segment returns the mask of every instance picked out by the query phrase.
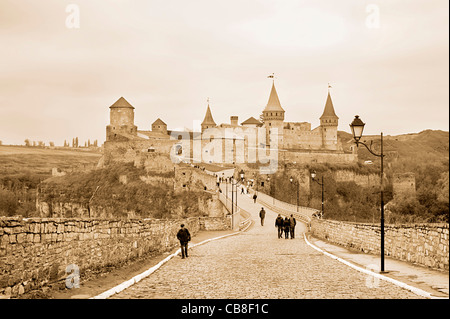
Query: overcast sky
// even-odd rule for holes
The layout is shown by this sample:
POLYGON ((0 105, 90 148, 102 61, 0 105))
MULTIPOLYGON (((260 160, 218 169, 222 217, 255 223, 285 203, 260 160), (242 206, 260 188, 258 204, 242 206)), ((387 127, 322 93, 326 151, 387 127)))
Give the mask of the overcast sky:
POLYGON ((230 122, 230 115, 238 115, 240 123, 251 116, 258 118, 267 102, 272 82, 266 77, 275 72, 275 83, 281 103, 286 112, 285 121, 310 122, 313 128, 317 126, 326 101, 328 83, 332 84, 331 95, 339 122, 339 130, 350 132, 349 124, 357 113, 367 125, 364 133, 392 135, 419 132, 426 129, 449 130, 448 0, 310 0, 306 1, 232 0, 223 1, 209 0, 95 0, 0 0, 0 139, 5 144, 23 144, 25 139, 51 141, 58 145, 77 136, 81 142, 98 139, 101 145, 105 139, 105 127, 109 122, 109 106, 123 95, 135 108, 135 122, 139 130, 149 130, 152 122, 160 118, 168 124, 169 129, 184 127, 192 128, 194 120, 203 121, 209 97, 213 117, 217 124, 230 122), (70 3, 79 7, 79 28, 71 28, 76 22, 75 10, 67 10, 70 3))

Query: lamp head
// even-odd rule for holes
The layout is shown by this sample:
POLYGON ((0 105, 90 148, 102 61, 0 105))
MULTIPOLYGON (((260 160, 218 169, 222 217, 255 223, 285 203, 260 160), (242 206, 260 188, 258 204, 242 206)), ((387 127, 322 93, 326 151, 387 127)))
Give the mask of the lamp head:
POLYGON ((364 130, 365 122, 364 124, 357 114, 351 124, 350 125, 352 131, 353 137, 357 143, 358 143, 362 136, 363 130, 364 130))

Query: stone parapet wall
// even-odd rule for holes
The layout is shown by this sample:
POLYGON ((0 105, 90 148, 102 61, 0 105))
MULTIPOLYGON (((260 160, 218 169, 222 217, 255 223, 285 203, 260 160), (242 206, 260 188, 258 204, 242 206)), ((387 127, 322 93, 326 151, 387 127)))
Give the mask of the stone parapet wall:
MULTIPOLYGON (((385 255, 397 259, 441 270, 449 270, 449 224, 403 224, 401 225, 385 225, 385 255)), ((349 248, 373 254, 380 254, 380 225, 374 224, 353 223, 327 220, 321 220, 313 218, 311 222, 311 231, 312 235, 349 248)))
POLYGON ((60 282, 64 285, 67 275, 66 270, 69 265, 75 265, 81 274, 94 270, 100 270, 104 267, 117 266, 125 262, 142 256, 148 253, 160 253, 171 250, 179 244, 176 235, 181 223, 185 224, 193 236, 200 230, 219 230, 230 229, 230 223, 226 217, 221 218, 195 217, 177 220, 139 219, 99 219, 77 218, 35 218, 23 219, 19 217, 0 217, 0 294, 14 296, 53 283, 60 282))

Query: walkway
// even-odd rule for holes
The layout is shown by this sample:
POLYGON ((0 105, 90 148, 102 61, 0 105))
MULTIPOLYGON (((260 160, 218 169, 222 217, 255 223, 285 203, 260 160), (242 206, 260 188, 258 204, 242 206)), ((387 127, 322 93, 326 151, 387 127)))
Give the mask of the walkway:
POLYGON ((303 238, 304 224, 297 223, 295 239, 278 239, 274 222, 277 214, 268 209, 264 226, 260 225, 258 216, 261 205, 255 203, 246 195, 239 195, 238 202, 241 207, 251 213, 255 223, 248 231, 198 246, 190 250, 189 258, 183 259, 178 256, 171 259, 155 272, 123 291, 111 297, 111 299, 141 298, 156 299, 161 298, 174 299, 178 298, 189 299, 233 298, 238 299, 295 299, 306 298, 317 299, 396 298, 401 299, 422 297, 384 280, 374 281, 372 277, 347 266, 310 247, 303 238))

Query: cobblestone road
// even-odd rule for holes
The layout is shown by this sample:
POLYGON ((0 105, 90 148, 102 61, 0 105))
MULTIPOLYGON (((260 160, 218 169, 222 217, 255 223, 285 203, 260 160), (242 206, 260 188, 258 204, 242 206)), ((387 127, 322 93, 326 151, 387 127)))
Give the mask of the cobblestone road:
POLYGON ((246 196, 240 195, 239 205, 250 212, 256 221, 251 229, 243 233, 214 241, 190 249, 189 258, 174 257, 153 274, 118 294, 114 295, 110 299, 139 298, 157 299, 161 298, 174 299, 178 298, 187 299, 233 298, 238 299, 252 298, 257 299, 297 299, 304 298, 319 299, 392 298, 396 299, 417 298, 421 297, 407 290, 380 279, 378 285, 364 274, 328 257, 308 246, 303 237, 304 225, 297 223, 295 239, 278 239, 274 222, 276 214, 267 209, 265 225, 261 227, 258 216, 261 205, 255 204, 246 196))

